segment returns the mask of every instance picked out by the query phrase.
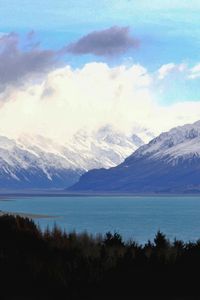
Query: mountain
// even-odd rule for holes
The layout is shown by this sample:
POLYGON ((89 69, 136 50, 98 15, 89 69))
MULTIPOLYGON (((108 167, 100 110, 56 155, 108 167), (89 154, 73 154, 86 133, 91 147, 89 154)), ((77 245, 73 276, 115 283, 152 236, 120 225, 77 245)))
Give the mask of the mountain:
POLYGON ((34 147, 25 147, 22 143, 0 136, 0 188, 3 189, 34 188, 44 188, 51 187, 58 188, 64 186, 67 184, 73 184, 79 177, 83 172, 82 170, 73 168, 64 157, 53 152, 44 151, 40 148, 36 146, 34 147))
POLYGON ((194 123, 174 128, 168 132, 163 133, 149 142, 148 144, 142 146, 137 150, 122 163, 119 166, 108 169, 93 170, 86 173, 80 178, 79 182, 70 188, 71 191, 117 192, 138 193, 189 193, 200 192, 200 121, 194 123))
POLYGON ((8 138, 4 136, 0 136, 0 189, 47 188, 65 188, 77 182, 82 174, 87 171, 94 168, 109 168, 115 166, 120 163, 137 148, 144 143, 139 136, 141 134, 143 138, 148 139, 149 132, 144 130, 136 134, 126 135, 115 130, 109 125, 89 134, 89 133, 83 130, 78 132, 69 140, 61 144, 42 136, 32 136, 24 135, 15 140, 8 138))

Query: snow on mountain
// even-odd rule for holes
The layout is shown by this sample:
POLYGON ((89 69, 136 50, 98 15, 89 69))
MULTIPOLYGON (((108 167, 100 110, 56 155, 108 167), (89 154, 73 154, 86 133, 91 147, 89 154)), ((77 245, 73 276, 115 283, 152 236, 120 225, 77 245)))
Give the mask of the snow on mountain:
POLYGON ((82 167, 84 170, 88 170, 96 168, 109 168, 115 166, 119 164, 128 156, 140 146, 144 144, 144 143, 137 135, 134 139, 132 135, 126 135, 114 130, 111 126, 106 126, 101 128, 96 132, 94 132, 90 135, 84 130, 77 132, 71 141, 66 145, 67 151, 65 155, 69 156, 73 154, 78 160, 78 165, 82 167), (70 150, 72 153, 68 154, 70 150))
POLYGON ((103 168, 101 167, 109 168, 117 165, 123 161, 128 156, 140 146, 145 143, 136 135, 126 135, 114 130, 111 126, 107 126, 89 134, 86 130, 79 131, 71 138, 61 144, 59 144, 47 138, 40 136, 22 136, 17 140, 24 148, 26 150, 40 156, 46 153, 50 153, 60 157, 65 160, 64 168, 77 169, 81 169, 85 171, 95 168, 103 168))
POLYGON ((51 187, 51 186, 59 188, 61 186, 65 187, 67 181, 67 185, 72 184, 77 181, 79 177, 83 172, 79 169, 70 169, 65 159, 53 153, 42 151, 37 148, 33 149, 29 149, 21 143, 9 139, 5 137, 0 137, 0 188, 34 188, 51 187))
POLYGON ((169 132, 165 132, 160 135, 156 138, 151 141, 148 145, 145 145, 136 151, 135 155, 142 156, 148 155, 150 157, 157 159, 164 159, 168 162, 174 163, 178 163, 178 159, 182 159, 184 160, 196 156, 200 156, 200 121, 193 124, 188 124, 171 129, 169 132))
POLYGON ((144 193, 171 193, 200 192, 200 121, 193 124, 189 124, 171 129, 169 132, 162 133, 147 144, 142 146, 126 159, 119 165, 108 170, 103 169, 99 170, 93 170, 86 173, 82 176, 77 184, 70 188, 70 190, 77 191, 98 191, 144 193))
POLYGON ((89 134, 85 129, 78 132, 71 139, 67 139, 61 144, 42 136, 21 135, 16 141, 0 135, 0 188, 44 188, 65 188, 75 183, 83 173, 94 168, 108 168, 113 167, 119 164, 128 156, 140 146, 144 143, 138 135, 134 134, 126 135, 115 130, 110 126, 106 126, 89 134))

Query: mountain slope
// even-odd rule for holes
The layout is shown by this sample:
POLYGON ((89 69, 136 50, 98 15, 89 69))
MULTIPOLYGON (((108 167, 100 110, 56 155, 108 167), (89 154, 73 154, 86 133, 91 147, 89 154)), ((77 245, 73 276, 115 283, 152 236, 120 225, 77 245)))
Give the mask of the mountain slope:
MULTIPOLYGON (((139 136, 133 134, 128 136, 118 132, 109 126, 100 129, 96 132, 89 134, 85 131, 78 132, 73 138, 61 144, 55 142, 47 138, 40 136, 29 136, 25 135, 15 140, 10 139, 6 137, 0 136, 0 189, 23 188, 65 188, 77 182, 81 175, 85 172, 93 168, 107 168, 115 166, 123 161, 129 155, 143 143, 139 136)), ((144 131, 143 136, 149 133, 144 131)))
POLYGON ((70 168, 69 165, 64 158, 60 157, 60 156, 50 152, 45 152, 38 149, 26 149, 23 144, 17 142, 13 140, 9 139, 5 137, 0 137, 0 189, 25 188, 44 188, 51 187, 58 188, 67 184, 73 184, 80 176, 83 172, 82 170, 70 168))
POLYGON ((123 163, 116 167, 107 170, 103 169, 90 171, 82 176, 79 182, 69 189, 75 191, 107 191, 111 192, 154 193, 159 193, 164 192, 169 193, 200 192, 200 121, 196 122, 196 123, 174 128, 168 132, 161 134, 146 145, 142 146, 126 159, 123 163))

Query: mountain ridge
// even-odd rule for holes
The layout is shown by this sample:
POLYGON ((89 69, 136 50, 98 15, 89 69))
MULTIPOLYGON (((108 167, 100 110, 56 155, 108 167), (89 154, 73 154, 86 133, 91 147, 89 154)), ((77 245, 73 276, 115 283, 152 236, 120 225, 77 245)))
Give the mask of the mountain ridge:
POLYGON ((61 144, 42 136, 32 136, 24 135, 15 140, 4 136, 0 136, 0 189, 35 188, 65 188, 77 182, 81 175, 90 169, 103 167, 108 168, 116 165, 121 162, 140 145, 144 143, 140 137, 135 134, 129 135, 123 134, 108 126, 99 129, 98 131, 91 134, 83 130, 78 132, 71 140, 69 139, 61 144))
POLYGON ((84 174, 76 184, 69 189, 70 191, 111 192, 151 193, 177 193, 200 192, 200 120, 192 124, 188 124, 176 127, 167 132, 162 133, 147 144, 140 147, 131 155, 127 158, 119 165, 108 170, 103 169, 90 171, 84 174))

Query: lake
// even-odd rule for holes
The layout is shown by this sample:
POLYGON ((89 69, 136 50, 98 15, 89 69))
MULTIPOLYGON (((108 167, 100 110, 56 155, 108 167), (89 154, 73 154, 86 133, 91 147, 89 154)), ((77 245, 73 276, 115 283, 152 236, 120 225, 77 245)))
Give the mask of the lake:
POLYGON ((93 234, 111 232, 117 231, 122 235, 124 240, 133 239, 141 243, 145 242, 149 239, 153 240, 156 232, 160 230, 166 234, 171 239, 177 238, 186 241, 190 240, 193 241, 200 238, 200 196, 105 196, 55 196, 49 197, 41 196, 27 197, 18 196, 14 197, 1 197, 0 206, 0 210, 4 211, 42 215, 47 215, 51 217, 47 218, 36 218, 35 221, 43 230, 48 224, 51 228, 55 223, 68 232, 74 230, 78 232, 86 231, 93 234))

